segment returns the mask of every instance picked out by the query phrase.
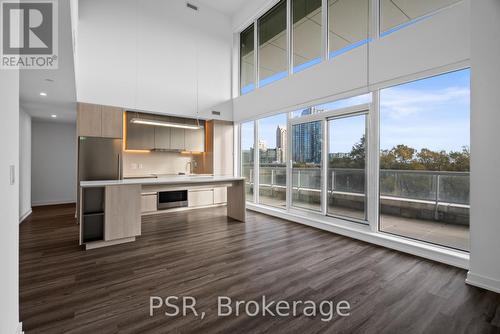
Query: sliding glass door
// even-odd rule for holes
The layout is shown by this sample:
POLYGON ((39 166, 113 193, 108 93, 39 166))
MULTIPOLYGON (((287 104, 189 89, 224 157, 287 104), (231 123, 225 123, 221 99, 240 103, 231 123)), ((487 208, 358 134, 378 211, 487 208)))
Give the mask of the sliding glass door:
POLYGON ((338 216, 361 221, 366 221, 366 120, 366 113, 351 115, 335 117, 328 120, 328 163, 327 177, 328 197, 327 215, 338 216))
POLYGON ((323 138, 322 121, 316 121, 301 123, 292 125, 292 203, 292 207, 317 211, 321 211, 322 197, 322 164, 323 138))

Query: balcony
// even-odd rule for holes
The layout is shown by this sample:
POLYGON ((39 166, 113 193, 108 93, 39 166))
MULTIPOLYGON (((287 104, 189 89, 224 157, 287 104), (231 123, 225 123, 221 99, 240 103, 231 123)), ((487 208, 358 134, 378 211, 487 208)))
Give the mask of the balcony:
MULTIPOLYGON (((468 251, 470 206, 469 199, 469 172, 448 172, 401 170, 381 170, 380 175, 380 231, 468 251)), ((363 217, 366 203, 364 187, 365 181, 365 171, 357 169, 328 169, 328 209, 335 208, 336 215, 350 217, 363 217)), ((319 166, 315 168, 293 168, 293 205, 300 208, 318 210, 321 198, 321 170, 319 166)), ((282 165, 260 167, 260 203, 285 208, 286 204, 286 166, 282 165)), ((247 179, 247 191, 251 195, 254 187, 253 166, 243 166, 243 174, 247 179)))

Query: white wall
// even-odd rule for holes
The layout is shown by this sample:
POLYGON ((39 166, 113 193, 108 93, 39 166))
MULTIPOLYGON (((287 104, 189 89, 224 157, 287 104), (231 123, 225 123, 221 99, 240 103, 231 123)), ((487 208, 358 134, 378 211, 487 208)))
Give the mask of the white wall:
POLYGON ((32 206, 67 203, 76 202, 76 163, 77 159, 76 150, 76 125, 69 123, 47 122, 33 119, 32 126, 32 206))
POLYGON ((18 262, 19 242, 19 212, 18 177, 19 171, 18 167, 19 161, 19 72, 15 70, 0 70, 0 107, 2 119, 0 123, 0 140, 3 144, 0 161, 0 266, 2 273, 0 277, 0 333, 15 334, 19 324, 19 308, 18 297, 19 278, 18 274, 19 268, 18 262), (11 185, 10 166, 14 166, 15 172, 15 182, 11 185))
POLYGON ((500 141, 500 133, 497 128, 500 123, 500 61, 500 2, 496 0, 471 1, 472 23, 472 42, 471 123, 471 240, 470 270, 468 274, 467 282, 471 284, 486 288, 500 293, 500 218, 498 190, 500 189, 500 177, 498 173, 500 164, 500 152, 496 146, 500 141))
POLYGON ((20 222, 31 213, 31 164, 31 116, 21 109, 20 108, 19 119, 19 218, 20 222))
POLYGON ((458 4, 445 9, 426 19, 380 39, 376 38, 366 46, 360 47, 342 55, 250 93, 236 98, 233 102, 234 121, 246 120, 303 106, 327 98, 331 101, 350 95, 355 95, 398 82, 403 78, 425 76, 430 71, 448 70, 454 66, 467 66, 470 59, 470 2, 466 0, 458 4))
MULTIPOLYGON (((120 106, 135 109, 182 116, 195 115, 197 108, 197 84, 199 91, 199 105, 202 115, 208 116, 212 106, 228 101, 231 97, 231 69, 232 35, 231 22, 229 18, 207 7, 200 6, 198 12, 188 9, 184 0, 89 0, 80 2, 77 49, 78 54, 77 67, 77 101, 120 106)), ((223 110, 222 119, 229 119, 233 116, 223 110)))

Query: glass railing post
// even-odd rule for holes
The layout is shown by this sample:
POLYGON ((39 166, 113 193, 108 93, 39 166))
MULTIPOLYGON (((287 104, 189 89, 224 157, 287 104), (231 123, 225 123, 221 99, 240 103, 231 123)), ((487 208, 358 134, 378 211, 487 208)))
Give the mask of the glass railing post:
POLYGON ((435 178, 436 189, 435 194, 435 212, 434 216, 435 220, 439 220, 439 211, 438 209, 439 205, 440 181, 440 175, 436 173, 435 178))

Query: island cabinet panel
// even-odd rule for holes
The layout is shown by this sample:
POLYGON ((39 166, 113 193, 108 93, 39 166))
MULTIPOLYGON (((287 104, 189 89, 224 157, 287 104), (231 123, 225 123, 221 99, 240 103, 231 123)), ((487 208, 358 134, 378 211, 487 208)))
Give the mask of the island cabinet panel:
POLYGON ((105 188, 105 217, 104 236, 106 241, 127 238, 137 236, 141 234, 141 185, 112 185, 105 188))
POLYGON ((213 189, 214 195, 214 204, 223 204, 227 202, 227 188, 225 187, 218 187, 213 189))
POLYGON ((215 204, 214 203, 214 196, 213 189, 205 189, 201 190, 190 190, 188 193, 188 206, 191 207, 207 206, 215 204))
POLYGON ((102 120, 101 119, 101 106, 99 105, 84 103, 78 103, 77 110, 77 124, 78 136, 91 137, 101 137, 102 130, 101 129, 102 120))
POLYGON ((115 107, 105 106, 101 106, 101 118, 102 122, 101 126, 102 132, 102 137, 109 138, 123 138, 123 109, 115 107))
MULTIPOLYGON (((130 121, 138 116, 135 113, 128 112, 126 117, 127 121, 126 136, 126 150, 150 150, 154 149, 155 143, 155 129, 152 125, 139 124, 135 124, 130 121)), ((142 113, 139 118, 154 119, 152 115, 148 116, 142 113)))
POLYGON ((141 212, 144 213, 153 212, 157 211, 157 194, 155 193, 153 194, 142 194, 141 201, 141 212))

